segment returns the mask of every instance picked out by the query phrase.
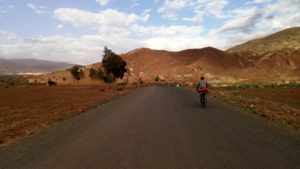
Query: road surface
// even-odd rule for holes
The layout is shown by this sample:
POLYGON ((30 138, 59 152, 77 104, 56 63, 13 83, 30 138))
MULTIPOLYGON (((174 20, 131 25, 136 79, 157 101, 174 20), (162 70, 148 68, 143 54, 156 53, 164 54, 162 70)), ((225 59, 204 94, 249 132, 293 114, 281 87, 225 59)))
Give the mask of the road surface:
POLYGON ((248 113, 245 113, 216 101, 210 101, 206 109, 200 108, 197 95, 187 89, 172 87, 150 87, 137 89, 134 93, 66 120, 59 121, 50 127, 32 135, 10 146, 0 149, 0 168, 8 169, 12 168, 49 169, 157 169, 295 169, 300 168, 300 149, 298 138, 285 133, 265 120, 248 113))

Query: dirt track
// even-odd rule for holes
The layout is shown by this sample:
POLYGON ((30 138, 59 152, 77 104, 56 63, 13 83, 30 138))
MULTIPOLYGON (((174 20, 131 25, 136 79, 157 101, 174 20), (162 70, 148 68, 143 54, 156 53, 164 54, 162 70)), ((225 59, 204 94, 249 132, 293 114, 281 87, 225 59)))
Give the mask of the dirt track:
POLYGON ((142 88, 127 96, 67 120, 59 122, 8 147, 0 149, 0 168, 37 168, 42 169, 67 168, 96 168, 115 169, 119 168, 138 169, 179 169, 212 169, 216 168, 229 169, 275 169, 279 168, 286 169, 300 168, 300 143, 297 136, 288 134, 270 124, 266 121, 250 114, 244 113, 215 101, 210 101, 206 109, 200 108, 197 95, 186 89, 171 87, 167 88, 158 87, 142 88))

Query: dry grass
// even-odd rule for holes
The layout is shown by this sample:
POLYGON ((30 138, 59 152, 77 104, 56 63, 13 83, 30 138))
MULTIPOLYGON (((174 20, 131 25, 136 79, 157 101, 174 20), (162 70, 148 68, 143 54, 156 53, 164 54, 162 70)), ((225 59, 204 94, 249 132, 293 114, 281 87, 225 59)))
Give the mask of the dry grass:
POLYGON ((253 88, 245 90, 238 91, 244 95, 251 97, 258 97, 265 100, 268 100, 282 104, 286 104, 287 105, 295 108, 300 110, 300 87, 296 87, 286 88, 279 87, 275 88, 261 88, 263 89, 257 88, 253 88))
POLYGON ((273 88, 246 88, 242 89, 234 88, 221 88, 212 90, 211 94, 215 97, 219 98, 228 103, 242 107, 248 110, 253 113, 282 124, 290 126, 297 130, 300 130, 300 94, 300 87, 275 87, 273 88))
POLYGON ((49 125, 52 122, 59 119, 70 116, 76 112, 82 112, 92 106, 112 99, 132 90, 132 88, 126 88, 123 90, 117 90, 116 86, 110 85, 104 85, 106 86, 88 87, 45 87, 20 87, 0 88, 0 146, 10 142, 35 131, 42 127, 49 125))

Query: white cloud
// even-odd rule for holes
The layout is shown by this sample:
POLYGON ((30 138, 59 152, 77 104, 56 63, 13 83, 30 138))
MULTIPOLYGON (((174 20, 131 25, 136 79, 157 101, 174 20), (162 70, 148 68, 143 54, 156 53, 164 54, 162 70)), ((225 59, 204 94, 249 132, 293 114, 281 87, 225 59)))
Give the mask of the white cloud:
POLYGON ((254 0, 251 2, 247 4, 255 4, 268 3, 272 2, 274 0, 254 0))
POLYGON ((191 17, 183 17, 182 20, 185 21, 189 21, 193 23, 193 25, 201 25, 205 18, 222 19, 228 18, 229 17, 228 14, 225 14, 224 9, 229 2, 228 0, 197 0, 195 1, 185 1, 188 2, 188 7, 193 7, 193 10, 195 15, 191 17))
POLYGON ((178 51, 180 50, 194 48, 199 48, 199 46, 206 46, 209 44, 208 40, 200 37, 184 37, 186 38, 178 37, 168 37, 160 38, 162 37, 158 37, 154 38, 146 39, 144 42, 144 46, 146 46, 150 48, 162 50, 178 51))
POLYGON ((88 37, 83 37, 77 38, 58 36, 51 36, 49 37, 23 38, 19 40, 12 44, 0 44, 0 56, 7 58, 24 58, 24 54, 26 54, 26 57, 31 58, 51 60, 58 61, 64 61, 72 63, 86 64, 98 61, 101 59, 100 52, 103 47, 99 45, 104 45, 104 40, 106 39, 100 40, 94 40, 88 37))
POLYGON ((131 4, 130 7, 133 8, 139 6, 138 0, 131 0, 130 3, 131 4))
POLYGON ((300 26, 300 0, 277 0, 269 3, 264 3, 262 7, 258 8, 253 4, 249 6, 242 8, 237 8, 232 10, 227 13, 227 17, 224 24, 220 28, 216 29, 210 31, 210 36, 216 36, 228 43, 223 45, 223 48, 227 48, 241 43, 273 33, 287 28, 292 27, 300 26))
POLYGON ((0 29, 0 39, 10 42, 13 42, 19 40, 18 36, 16 34, 6 31, 0 29))
POLYGON ((27 4, 28 7, 32 9, 36 9, 36 5, 31 4, 27 4))
POLYGON ((82 36, 77 38, 68 36, 49 36, 45 37, 41 36, 27 38, 19 37, 13 33, 0 30, 0 56, 6 58, 24 58, 25 55, 27 59, 28 58, 32 58, 48 60, 57 61, 63 61, 71 63, 84 64, 89 64, 101 61, 102 57, 101 55, 103 47, 106 45, 110 48, 115 52, 119 53, 128 51, 128 49, 133 49, 138 47, 142 47, 142 43, 138 40, 124 37, 121 37, 117 35, 88 35, 82 36), (2 42, 4 39, 4 43, 2 42))
POLYGON ((196 26, 185 26, 181 25, 161 26, 142 26, 136 25, 132 27, 131 28, 132 33, 142 37, 145 38, 155 38, 178 37, 182 37, 180 38, 189 37, 193 37, 198 36, 199 38, 203 32, 203 31, 202 27, 196 26))
POLYGON ((4 9, 1 9, 0 7, 0 14, 8 13, 8 11, 4 9))
POLYGON ((110 34, 88 35, 77 38, 66 36, 55 36, 43 37, 25 38, 17 37, 16 35, 7 32, 3 33, 3 37, 10 38, 13 43, 5 44, 0 45, 0 56, 7 58, 23 58, 26 52, 26 57, 33 58, 50 60, 63 61, 80 64, 89 64, 101 60, 102 47, 106 45, 118 53, 126 52, 135 48, 144 47, 150 47, 156 49, 161 49, 163 46, 170 50, 181 50, 187 48, 188 46, 193 47, 198 47, 208 42, 209 41, 199 37, 202 31, 199 27, 177 26, 162 26, 144 27, 136 25, 128 28, 131 34, 139 34, 143 35, 143 38, 136 38, 132 36, 121 36, 118 34, 110 34))
POLYGON ((109 2, 111 0, 96 0, 96 2, 97 2, 102 6, 106 6, 109 2))
POLYGON ((234 14, 235 12, 235 17, 234 17, 226 22, 225 23, 223 26, 215 30, 212 30, 211 33, 215 33, 218 34, 229 31, 235 30, 242 31, 246 31, 253 28, 255 25, 258 19, 260 19, 262 16, 263 15, 261 11, 256 9, 257 8, 251 8, 247 9, 241 9, 233 11, 234 14))
POLYGON ((228 0, 196 0, 191 3, 191 6, 193 6, 195 11, 200 11, 204 13, 205 15, 216 18, 222 18, 226 17, 224 13, 224 9, 229 2, 228 0))
POLYGON ((0 17, 4 14, 9 13, 14 7, 12 5, 8 5, 6 6, 0 6, 0 17))
POLYGON ((133 4, 132 3, 130 7, 132 8, 136 8, 135 7, 139 6, 139 3, 134 3, 133 4))
POLYGON ((206 10, 212 15, 215 17, 222 17, 223 10, 225 6, 229 3, 227 0, 215 0, 211 1, 207 1, 206 4, 205 10, 206 10))
POLYGON ((133 13, 129 14, 121 12, 111 9, 107 9, 98 13, 95 13, 78 9, 64 8, 59 8, 54 11, 54 18, 55 18, 65 23, 68 23, 74 26, 79 27, 84 27, 89 28, 98 29, 103 32, 107 32, 108 30, 113 29, 125 28, 135 23, 142 21, 144 22, 147 21, 150 16, 147 11, 142 14, 139 16, 133 13))
POLYGON ((58 24, 57 27, 57 29, 61 29, 65 27, 64 26, 63 24, 58 24))
POLYGON ((32 4, 28 3, 30 4, 27 4, 27 7, 31 8, 35 13, 39 14, 43 14, 50 13, 47 9, 49 8, 46 6, 41 5, 39 6, 32 4))
POLYGON ((204 12, 203 12, 199 10, 197 11, 195 11, 195 16, 190 18, 185 17, 181 20, 187 21, 191 21, 193 24, 194 25, 199 25, 203 22, 204 18, 204 12))
POLYGON ((150 8, 146 9, 145 9, 143 13, 146 14, 152 11, 151 10, 150 8))
POLYGON ((177 17, 176 13, 181 10, 189 6, 190 4, 190 0, 165 0, 163 6, 160 8, 159 8, 157 12, 162 14, 163 16, 163 17, 171 19, 177 19, 177 17))

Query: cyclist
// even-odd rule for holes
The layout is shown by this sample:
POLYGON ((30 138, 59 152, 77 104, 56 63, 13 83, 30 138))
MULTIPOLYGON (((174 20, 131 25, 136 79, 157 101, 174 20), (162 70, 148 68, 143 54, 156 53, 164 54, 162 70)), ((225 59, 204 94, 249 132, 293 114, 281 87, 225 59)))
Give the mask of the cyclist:
POLYGON ((198 84, 198 88, 207 88, 207 83, 203 76, 202 75, 198 84))
POLYGON ((200 101, 202 106, 205 107, 207 101, 205 97, 205 96, 208 91, 207 85, 207 81, 205 80, 203 76, 202 75, 197 85, 197 90, 200 95, 200 101))

